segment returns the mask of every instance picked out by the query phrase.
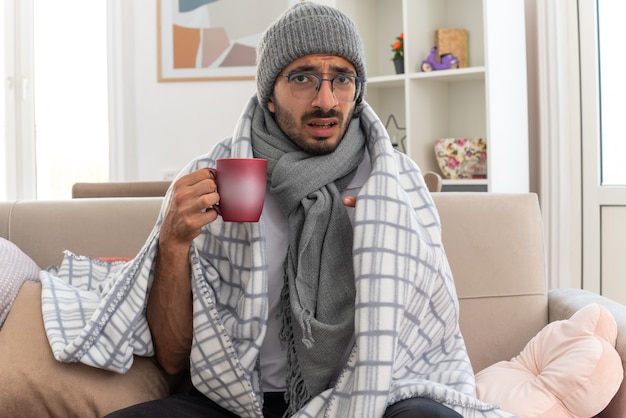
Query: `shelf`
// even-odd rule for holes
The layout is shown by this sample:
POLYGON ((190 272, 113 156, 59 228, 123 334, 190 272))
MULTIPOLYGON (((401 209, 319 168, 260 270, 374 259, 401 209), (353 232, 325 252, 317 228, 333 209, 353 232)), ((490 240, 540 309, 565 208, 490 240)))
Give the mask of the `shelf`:
POLYGON ((448 185, 488 185, 488 180, 486 179, 443 179, 441 184, 448 185))
POLYGON ((402 87, 406 77, 402 74, 397 75, 392 75, 380 76, 368 77, 367 82, 366 81, 367 86, 380 87, 402 87))
POLYGON ((389 132, 391 137, 403 136, 402 150, 417 163, 422 171, 439 171, 433 145, 437 138, 484 138, 487 142, 489 179, 443 180, 443 191, 528 192, 528 135, 524 6, 524 0, 335 0, 336 5, 354 19, 364 40, 368 71, 366 100, 385 123, 393 115, 397 123, 389 132), (461 28, 467 30, 467 47, 468 67, 426 72, 421 72, 421 63, 430 53, 435 41, 435 31, 440 28, 461 28), (390 45, 400 32, 404 33, 405 74, 394 74, 390 45))
POLYGON ((421 80, 429 80, 451 82, 462 82, 474 80, 482 80, 485 76, 485 67, 481 66, 482 67, 473 67, 425 72, 417 72, 408 74, 410 79, 421 80))
POLYGON ((487 179, 442 179, 442 191, 447 192, 484 192, 488 191, 489 184, 487 179))
POLYGON ((485 67, 473 67, 445 70, 426 72, 415 72, 407 74, 399 74, 379 76, 369 77, 367 81, 367 86, 380 87, 401 87, 406 79, 417 80, 430 80, 444 82, 462 82, 474 80, 483 80, 485 76, 485 67))

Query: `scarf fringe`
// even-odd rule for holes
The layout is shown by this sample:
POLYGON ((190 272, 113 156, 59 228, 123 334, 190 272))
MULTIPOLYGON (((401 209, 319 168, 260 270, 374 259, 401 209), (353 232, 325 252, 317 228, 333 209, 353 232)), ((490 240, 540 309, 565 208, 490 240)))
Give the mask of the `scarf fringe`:
POLYGON ((312 335, 311 320, 313 316, 310 310, 304 309, 301 314, 299 318, 299 323, 303 333, 302 343, 304 344, 307 349, 311 349, 315 341, 312 335))
MULTIPOLYGON (((293 334, 292 314, 289 302, 289 291, 288 286, 285 282, 281 294, 281 305, 283 324, 280 334, 281 344, 287 344, 287 389, 285 393, 285 400, 288 406, 284 416, 285 418, 293 415, 307 403, 312 397, 305 385, 301 370, 297 359, 295 341, 293 334)), ((311 335, 310 323, 308 327, 303 326, 303 330, 308 329, 308 334, 311 335)), ((310 322, 311 315, 309 311, 308 322, 310 322)), ((301 321, 306 321, 306 318, 300 317, 301 321)))
POLYGON ((308 401, 313 397, 306 388, 301 373, 298 372, 296 375, 292 376, 292 378, 287 381, 288 389, 285 395, 285 399, 288 406, 287 410, 284 416, 286 417, 294 415, 298 410, 305 406, 308 401))

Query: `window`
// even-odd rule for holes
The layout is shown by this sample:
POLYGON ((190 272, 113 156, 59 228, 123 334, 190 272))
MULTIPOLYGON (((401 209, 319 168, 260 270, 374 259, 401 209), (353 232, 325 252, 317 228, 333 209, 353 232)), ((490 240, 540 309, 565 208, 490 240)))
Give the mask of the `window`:
POLYGON ((107 52, 107 0, 84 1, 78 0, 10 0, 5 2, 5 13, 15 14, 15 26, 4 29, 7 45, 14 45, 15 53, 2 53, 2 65, 13 70, 9 75, 15 88, 15 93, 5 86, 6 109, 1 108, 6 132, 3 160, 8 168, 0 190, 5 199, 24 198, 55 199, 71 197, 71 184, 81 181, 107 181, 109 177, 109 138, 107 52), (14 187, 7 187, 11 180, 15 182, 14 187), (11 159, 18 161, 12 168, 11 159))
MULTIPOLYGON (((0 200, 6 200, 8 196, 7 183, 8 166, 6 163, 7 159, 7 152, 6 133, 7 129, 5 119, 5 100, 0 100, 0 162, 6 162, 0 165, 5 168, 0 170, 0 200)), ((0 78, 3 82, 0 88, 0 92, 3 99, 7 93, 5 90, 8 86, 9 80, 5 73, 5 69, 4 60, 0 58, 0 78)), ((5 57, 5 37, 4 30, 0 30, 0 57, 5 57)), ((0 9, 0 22, 2 22, 2 27, 5 27, 5 18, 6 14, 5 9, 6 9, 4 4, 0 9)))
POLYGON ((623 121, 624 119, 623 102, 626 97, 626 79, 624 75, 624 68, 626 61, 623 49, 623 26, 626 15, 626 2, 618 1, 604 1, 598 0, 598 40, 600 83, 600 99, 601 161, 602 185, 626 185, 626 165, 624 165, 624 157, 626 153, 626 141, 624 137, 623 121))

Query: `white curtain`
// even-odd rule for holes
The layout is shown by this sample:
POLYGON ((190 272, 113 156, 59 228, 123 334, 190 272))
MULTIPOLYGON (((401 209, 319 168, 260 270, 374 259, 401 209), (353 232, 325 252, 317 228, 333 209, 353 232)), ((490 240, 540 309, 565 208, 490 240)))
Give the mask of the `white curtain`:
POLYGON ((540 171, 540 196, 546 241, 547 269, 548 284, 550 288, 581 287, 581 153, 579 69, 577 2, 569 0, 536 0, 536 48, 528 48, 536 51, 538 120, 540 171))

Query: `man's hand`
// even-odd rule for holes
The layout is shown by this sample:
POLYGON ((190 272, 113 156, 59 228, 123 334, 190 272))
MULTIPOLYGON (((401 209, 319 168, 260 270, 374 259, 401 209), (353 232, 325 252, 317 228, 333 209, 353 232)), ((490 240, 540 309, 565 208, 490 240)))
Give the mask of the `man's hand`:
POLYGON ((215 220, 217 216, 215 209, 209 209, 219 201, 215 182, 209 170, 200 169, 182 177, 175 181, 160 230, 155 275, 147 306, 147 318, 154 342, 157 360, 166 372, 171 375, 177 375, 188 367, 193 334, 193 321, 191 279, 189 256, 191 242, 199 235, 203 226, 215 220))
POLYGON ((209 209, 219 201, 219 195, 216 191, 216 184, 210 171, 206 169, 200 169, 180 178, 175 182, 160 231, 160 243, 166 242, 174 245, 181 244, 187 247, 195 237, 199 235, 202 227, 216 219, 218 213, 213 209, 209 209))

